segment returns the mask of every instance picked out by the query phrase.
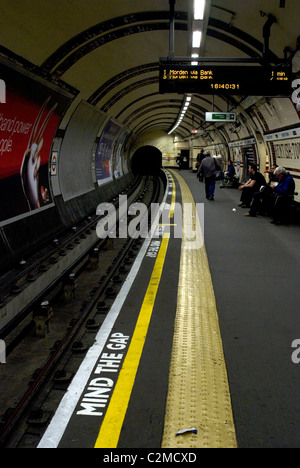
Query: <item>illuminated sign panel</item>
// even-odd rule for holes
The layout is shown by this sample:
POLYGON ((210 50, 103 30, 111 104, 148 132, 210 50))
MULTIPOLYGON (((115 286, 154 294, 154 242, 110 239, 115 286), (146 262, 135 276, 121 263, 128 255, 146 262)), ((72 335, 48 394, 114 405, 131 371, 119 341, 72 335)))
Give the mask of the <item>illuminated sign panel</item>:
POLYGON ((210 94, 239 95, 247 96, 251 95, 264 96, 287 96, 291 95, 291 67, 281 65, 276 67, 254 66, 248 66, 214 65, 210 66, 174 65, 168 62, 166 63, 160 62, 160 77, 159 81, 160 89, 160 93, 177 93, 181 94, 188 93, 210 94))
POLYGON ((223 122, 223 121, 228 122, 235 122, 236 120, 236 113, 233 112, 229 113, 224 113, 210 112, 206 112, 205 115, 205 120, 208 121, 212 122, 216 121, 223 122))

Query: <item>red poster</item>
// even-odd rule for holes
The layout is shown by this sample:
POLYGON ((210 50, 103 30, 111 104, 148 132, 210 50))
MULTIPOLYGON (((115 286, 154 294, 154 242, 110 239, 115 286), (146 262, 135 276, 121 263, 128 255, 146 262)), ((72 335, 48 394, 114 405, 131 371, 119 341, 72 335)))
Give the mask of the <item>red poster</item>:
POLYGON ((38 209, 52 203, 49 181, 49 173, 48 166, 52 143, 60 120, 68 100, 63 96, 40 83, 18 73, 0 66, 0 78, 5 80, 6 88, 6 102, 0 104, 0 222, 38 209))

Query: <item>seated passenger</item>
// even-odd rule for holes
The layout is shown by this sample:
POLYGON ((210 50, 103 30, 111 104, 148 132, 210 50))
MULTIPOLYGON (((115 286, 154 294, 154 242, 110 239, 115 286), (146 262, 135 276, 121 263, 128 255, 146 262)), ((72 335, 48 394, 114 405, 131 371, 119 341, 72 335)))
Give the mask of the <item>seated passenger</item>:
POLYGON ((221 183, 220 188, 225 188, 223 187, 231 186, 235 175, 235 170, 233 162, 230 159, 228 162, 228 171, 224 173, 224 178, 222 181, 222 185, 221 183))
POLYGON ((250 179, 246 183, 239 186, 239 190, 242 191, 241 198, 241 203, 238 205, 243 208, 249 208, 251 204, 252 200, 254 194, 260 191, 261 187, 266 185, 266 181, 263 175, 257 170, 257 166, 254 164, 250 164, 249 167, 250 179))
POLYGON ((270 169, 267 171, 269 178, 269 184, 268 182, 269 186, 272 182, 278 182, 279 180, 275 174, 274 174, 277 167, 279 167, 275 164, 273 165, 272 165, 270 169))
POLYGON ((279 181, 278 185, 274 184, 273 188, 275 196, 274 204, 272 212, 272 218, 273 216, 272 224, 280 224, 286 222, 287 220, 289 209, 294 198, 295 188, 295 183, 293 178, 289 172, 284 168, 280 166, 275 169, 274 175, 278 177, 279 181))
POLYGON ((278 184, 279 180, 274 173, 278 165, 273 165, 268 172, 269 178, 269 183, 261 188, 259 192, 253 194, 253 199, 249 213, 246 213, 245 216, 255 217, 258 214, 263 215, 270 214, 274 204, 274 193, 273 188, 278 184))

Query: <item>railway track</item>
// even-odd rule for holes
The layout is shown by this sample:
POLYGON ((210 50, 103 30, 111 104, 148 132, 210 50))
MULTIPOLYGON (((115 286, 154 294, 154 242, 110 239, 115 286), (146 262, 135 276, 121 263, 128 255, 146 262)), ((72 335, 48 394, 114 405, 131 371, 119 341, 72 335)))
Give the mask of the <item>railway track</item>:
MULTIPOLYGON (((0 413, 3 417, 0 421, 0 446, 6 448, 15 448, 36 447, 46 427, 48 420, 55 411, 69 383, 79 366, 86 351, 94 342, 94 338, 122 284, 126 277, 142 243, 141 239, 117 239, 98 241, 97 252, 91 262, 91 252, 84 258, 79 259, 76 266, 65 272, 64 277, 69 279, 65 288, 53 287, 42 297, 38 297, 35 304, 30 304, 31 309, 39 308, 44 314, 44 332, 37 336, 37 320, 33 321, 31 315, 27 315, 27 321, 22 321, 22 329, 11 342, 8 363, 0 366, 1 380, 4 386, 0 400, 0 413)), ((152 203, 160 201, 163 191, 163 182, 161 178, 149 178, 139 192, 135 201, 142 202, 149 207, 152 203)))
MULTIPOLYGON (((1 324, 0 339, 5 339, 21 322, 33 305, 36 300, 41 300, 54 289, 59 282, 63 282, 72 268, 76 268, 87 255, 93 255, 94 248, 101 248, 101 243, 96 235, 92 235, 100 218, 96 214, 88 216, 75 226, 58 236, 27 258, 23 259, 8 271, 0 276, 0 305, 1 317, 8 316, 8 322, 4 325, 1 324), (74 250, 85 242, 86 246, 81 255, 74 255, 74 258, 70 261, 70 265, 66 265, 57 272, 54 279, 46 286, 42 285, 39 289, 36 285, 39 279, 54 266, 64 263, 62 261, 74 250), (9 309, 10 304, 14 302, 21 296, 23 291, 30 288, 30 285, 34 285, 34 291, 31 295, 30 300, 26 300, 26 306, 21 301, 14 307, 19 312, 11 319, 9 309)), ((129 199, 138 199, 146 189, 147 181, 137 178, 121 195, 127 195, 129 199)), ((119 197, 116 197, 111 201, 117 209, 119 197)), ((9 354, 10 350, 8 347, 7 351, 9 354)))

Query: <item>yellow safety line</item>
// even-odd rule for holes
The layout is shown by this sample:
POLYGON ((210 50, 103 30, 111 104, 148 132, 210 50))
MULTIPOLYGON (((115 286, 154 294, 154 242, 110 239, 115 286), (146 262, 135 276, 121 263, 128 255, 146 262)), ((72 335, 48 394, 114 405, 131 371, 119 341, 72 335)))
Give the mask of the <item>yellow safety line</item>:
MULTIPOLYGON (((191 240, 185 237, 185 232, 183 228, 183 233, 175 326, 173 346, 169 378, 169 383, 162 448, 235 448, 237 445, 231 403, 226 367, 212 282, 205 247, 202 243, 191 244, 191 240), (198 434, 188 433, 176 437, 176 433, 180 430, 196 427, 198 434)), ((185 203, 191 203, 195 206, 194 200, 190 190, 182 177, 176 174, 182 194, 183 211, 185 203)), ((199 224, 199 220, 196 211, 192 220, 199 224)))
POLYGON ((174 179, 170 173, 169 171, 169 173, 170 177, 172 181, 172 187, 173 185, 172 194, 172 198, 170 211, 169 216, 170 219, 174 218, 175 203, 176 199, 176 190, 175 183, 174 179))
POLYGON ((126 413, 140 360, 144 345, 152 313, 162 273, 170 236, 169 233, 165 233, 161 245, 155 264, 153 271, 138 319, 130 345, 121 370, 101 427, 95 446, 95 448, 117 448, 121 430, 126 413))

